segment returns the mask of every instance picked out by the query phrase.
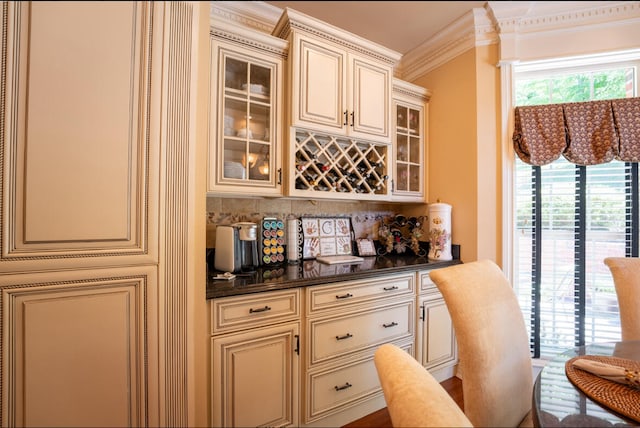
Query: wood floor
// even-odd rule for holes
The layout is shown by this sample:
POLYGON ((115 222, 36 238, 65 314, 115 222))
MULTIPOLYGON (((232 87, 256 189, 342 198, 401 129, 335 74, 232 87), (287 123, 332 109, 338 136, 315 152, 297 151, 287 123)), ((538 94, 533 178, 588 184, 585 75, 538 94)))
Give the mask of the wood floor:
MULTIPOLYGON (((342 428, 365 428, 369 427, 384 428, 392 428, 391 420, 388 412, 386 408, 380 410, 348 424, 342 428)), ((458 377, 453 377, 442 382, 441 384, 462 410, 463 404, 462 381, 458 377)))

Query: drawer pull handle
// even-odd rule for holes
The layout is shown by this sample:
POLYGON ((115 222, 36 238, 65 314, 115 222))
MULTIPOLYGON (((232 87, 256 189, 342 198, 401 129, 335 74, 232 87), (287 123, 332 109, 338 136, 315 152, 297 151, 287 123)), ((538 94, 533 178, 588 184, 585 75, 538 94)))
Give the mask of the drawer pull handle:
POLYGON ((256 309, 250 308, 249 313, 256 313, 263 312, 271 310, 271 307, 267 306, 262 307, 264 308, 260 308, 256 309))
POLYGON ((394 322, 392 322, 388 324, 383 324, 383 327, 386 328, 393 327, 398 325, 398 323, 394 322))
POLYGON ((342 340, 347 339, 353 337, 353 335, 349 333, 345 334, 347 335, 340 336, 336 336, 337 341, 338 340, 342 340))
POLYGON ((335 390, 338 391, 347 389, 353 386, 351 384, 347 382, 346 381, 345 385, 341 386, 334 386, 335 390))
POLYGON ((389 287, 384 287, 383 290, 386 291, 390 291, 398 289, 398 287, 396 286, 393 286, 389 287))
POLYGON ((354 296, 350 293, 346 293, 348 294, 340 295, 336 295, 336 299, 343 299, 352 297, 354 296))

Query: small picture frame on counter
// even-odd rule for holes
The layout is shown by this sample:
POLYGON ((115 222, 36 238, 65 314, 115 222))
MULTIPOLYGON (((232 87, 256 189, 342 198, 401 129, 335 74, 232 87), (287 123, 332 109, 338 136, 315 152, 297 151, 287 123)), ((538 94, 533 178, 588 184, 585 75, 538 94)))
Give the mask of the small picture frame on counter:
POLYGON ((376 251, 375 246, 373 240, 364 238, 356 240, 358 251, 358 256, 376 256, 376 251))

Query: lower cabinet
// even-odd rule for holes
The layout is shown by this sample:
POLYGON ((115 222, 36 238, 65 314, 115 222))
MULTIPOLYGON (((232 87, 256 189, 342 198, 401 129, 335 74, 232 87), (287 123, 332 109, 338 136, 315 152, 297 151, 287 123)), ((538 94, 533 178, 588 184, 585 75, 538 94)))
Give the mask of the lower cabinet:
POLYGON ((211 308, 211 425, 217 427, 282 426, 299 426, 298 414, 299 404, 299 364, 300 344, 299 303, 300 289, 281 292, 271 292, 235 297, 216 299, 210 302, 211 308))
POLYGON ((303 424, 307 426, 342 426, 385 406, 373 359, 374 352, 382 343, 394 343, 406 349, 413 355, 415 320, 415 273, 405 273, 370 279, 307 287, 305 295, 306 308, 304 324, 305 376, 303 424))
POLYGON ((450 315, 447 307, 441 294, 429 277, 429 271, 419 271, 417 275, 419 284, 418 291, 416 349, 417 347, 416 359, 439 381, 445 380, 455 375, 455 367, 457 363, 457 344, 450 315))
POLYGON ((267 426, 290 426, 323 427, 342 426, 384 407, 385 403, 373 359, 376 350, 382 343, 393 343, 414 356, 440 381, 453 376, 457 357, 455 338, 446 306, 439 292, 429 280, 428 271, 395 274, 360 280, 339 282, 302 288, 215 299, 209 301, 211 317, 211 425, 223 427, 267 426))

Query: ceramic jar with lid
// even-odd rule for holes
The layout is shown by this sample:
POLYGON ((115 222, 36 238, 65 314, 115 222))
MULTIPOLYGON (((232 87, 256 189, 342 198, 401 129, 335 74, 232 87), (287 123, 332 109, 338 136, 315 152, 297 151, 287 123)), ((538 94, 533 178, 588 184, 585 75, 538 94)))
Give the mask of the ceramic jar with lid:
POLYGON ((429 248, 428 259, 435 261, 447 261, 452 260, 451 243, 451 205, 439 202, 428 205, 429 239, 429 248))

